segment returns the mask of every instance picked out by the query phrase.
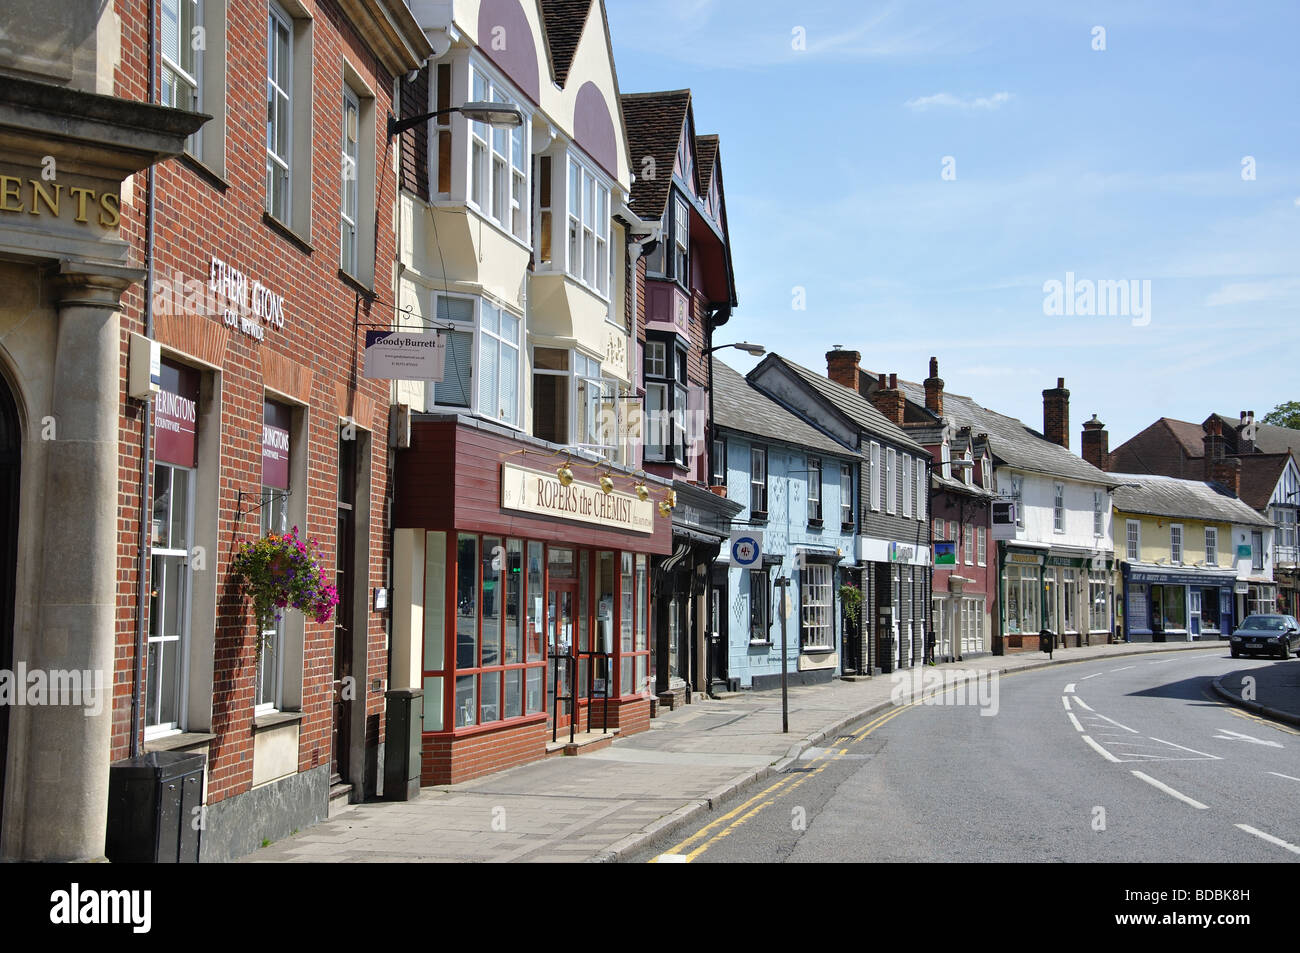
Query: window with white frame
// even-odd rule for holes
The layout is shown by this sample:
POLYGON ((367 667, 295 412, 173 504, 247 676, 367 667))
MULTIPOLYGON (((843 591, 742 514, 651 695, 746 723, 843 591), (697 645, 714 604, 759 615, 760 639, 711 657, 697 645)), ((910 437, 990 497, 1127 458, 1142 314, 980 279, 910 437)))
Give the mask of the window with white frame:
POLYGON ((1022 493, 1023 485, 1023 478, 1017 475, 1011 475, 1012 494, 1015 504, 1016 524, 1017 528, 1023 529, 1025 525, 1024 520, 1024 510, 1022 493))
POLYGON ((1095 537, 1103 535, 1104 525, 1104 514, 1103 491, 1095 488, 1094 493, 1093 533, 1095 537))
POLYGON ((533 436, 554 443, 566 445, 570 443, 570 414, 572 385, 571 368, 571 354, 569 349, 535 346, 533 350, 533 436))
MULTIPOLYGON (((161 0, 160 5, 161 104, 182 110, 195 111, 200 110, 201 56, 205 44, 200 41, 195 29, 203 25, 203 13, 199 0, 161 0)), ((188 151, 198 152, 196 132, 187 145, 188 151)))
POLYGON ((1054 488, 1054 531, 1060 533, 1065 531, 1065 520, 1064 487, 1063 483, 1055 483, 1054 488))
POLYGON ((870 489, 870 506, 873 511, 879 511, 881 507, 883 476, 881 469, 880 450, 880 444, 872 442, 870 446, 870 471, 867 482, 870 489))
POLYGON ((1090 631, 1106 631, 1109 627, 1107 587, 1107 574, 1103 571, 1092 571, 1088 572, 1089 624, 1090 631))
POLYGON ((1256 531, 1252 531, 1251 535, 1252 565, 1252 570, 1263 570, 1265 561, 1264 544, 1264 537, 1262 532, 1256 531))
POLYGON ((726 441, 721 437, 714 437, 710 451, 710 482, 712 486, 726 486, 727 482, 726 455, 726 441))
POLYGON ((908 455, 904 454, 901 459, 902 505, 902 515, 906 518, 910 518, 912 514, 912 505, 913 487, 911 467, 913 459, 908 455))
POLYGON ((1206 557, 1205 561, 1207 566, 1217 566, 1217 528, 1213 527, 1205 527, 1205 549, 1206 557))
POLYGON ((1170 524, 1170 560, 1172 565, 1181 565, 1183 561, 1183 526, 1179 524, 1170 524))
POLYGON ((962 468, 962 479, 965 484, 969 486, 973 485, 973 462, 970 450, 967 448, 963 453, 963 460, 967 465, 962 468))
POLYGON ((437 294, 437 320, 447 341, 443 380, 433 385, 433 404, 437 407, 469 409, 480 415, 512 427, 520 427, 520 390, 522 322, 519 317, 485 299, 437 294))
POLYGON ((985 567, 987 558, 987 532, 986 527, 981 526, 976 528, 977 548, 977 564, 985 567))
POLYGON ((762 447, 751 447, 751 481, 750 504, 751 516, 757 515, 761 517, 766 515, 768 503, 767 484, 767 450, 762 447))
POLYGON ((293 21, 274 0, 269 5, 267 39, 267 162, 266 207, 271 216, 290 225, 292 208, 291 183, 293 117, 292 111, 293 69, 293 21))
POLYGON ((355 93, 345 86, 343 100, 340 231, 340 267, 350 275, 357 275, 357 233, 359 209, 358 201, 359 135, 360 102, 355 93))
POLYGON ((965 565, 974 565, 975 548, 973 544, 973 526, 969 523, 962 523, 962 541, 964 557, 963 561, 965 565))
POLYGON ((941 445, 941 473, 944 478, 951 478, 951 455, 950 446, 946 439, 941 445))
POLYGON ((810 522, 815 521, 820 524, 822 520, 822 462, 820 458, 814 457, 808 457, 808 471, 807 475, 808 517, 810 522))
POLYGON ((145 718, 146 735, 178 730, 184 719, 184 661, 189 651, 191 569, 190 554, 193 543, 195 470, 159 463, 154 468, 154 494, 152 512, 152 586, 147 643, 145 718))
POLYGON ((570 155, 569 160, 568 274, 606 298, 609 293, 609 190, 587 166, 570 155))
POLYGON ((574 352, 574 374, 576 389, 577 427, 575 443, 582 448, 595 452, 612 461, 617 455, 620 424, 618 383, 614 379, 602 377, 600 360, 574 352))
POLYGON ((896 477, 896 461, 897 455, 894 449, 888 448, 886 452, 886 462, 882 477, 885 488, 885 503, 887 513, 894 514, 896 510, 896 498, 897 494, 896 477))
POLYGON ((945 520, 942 518, 935 518, 933 522, 932 533, 933 540, 940 541, 944 540, 945 520))
POLYGON ((685 287, 689 288, 689 233, 690 223, 688 207, 678 196, 675 201, 673 240, 674 244, 673 262, 674 272, 674 278, 685 287))
POLYGON ((831 584, 831 566, 823 563, 807 563, 801 571, 802 580, 801 593, 801 631, 802 647, 806 650, 828 650, 833 648, 832 599, 831 584))
POLYGON ((986 490, 990 490, 992 481, 991 470, 992 470, 990 457, 986 454, 981 457, 981 471, 982 487, 986 490))
MULTIPOLYGON (((530 166, 527 138, 528 122, 512 128, 493 127, 487 123, 470 121, 470 177, 469 204, 485 217, 522 241, 527 241, 530 233, 529 214, 531 201, 528 178, 530 166)), ((473 101, 517 104, 508 91, 476 67, 471 67, 471 97, 473 101)))
POLYGON ((647 459, 669 461, 685 466, 689 459, 689 435, 687 429, 689 396, 687 373, 687 353, 684 343, 673 335, 666 339, 647 339, 643 360, 646 392, 644 404, 645 432, 645 454, 647 459))
POLYGON ((924 521, 926 517, 928 497, 928 485, 926 463, 923 458, 917 458, 916 463, 915 481, 916 485, 915 491, 916 497, 915 507, 916 517, 919 521, 924 521))
POLYGON ((1140 539, 1141 525, 1139 520, 1126 520, 1126 557, 1128 562, 1133 563, 1138 562, 1140 558, 1140 539))
POLYGON ((853 490, 852 467, 848 464, 840 464, 840 492, 841 526, 846 527, 853 525, 853 490))

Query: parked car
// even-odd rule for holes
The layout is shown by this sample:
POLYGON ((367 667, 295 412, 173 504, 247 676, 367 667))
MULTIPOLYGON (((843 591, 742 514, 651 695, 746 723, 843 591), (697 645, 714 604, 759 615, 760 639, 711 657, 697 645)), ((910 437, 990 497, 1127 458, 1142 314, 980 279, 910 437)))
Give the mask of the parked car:
POLYGON ((1253 614, 1244 619, 1230 637, 1230 655, 1235 658, 1243 654, 1266 653, 1284 659, 1289 658, 1292 651, 1300 651, 1300 624, 1294 616, 1281 614, 1253 614))

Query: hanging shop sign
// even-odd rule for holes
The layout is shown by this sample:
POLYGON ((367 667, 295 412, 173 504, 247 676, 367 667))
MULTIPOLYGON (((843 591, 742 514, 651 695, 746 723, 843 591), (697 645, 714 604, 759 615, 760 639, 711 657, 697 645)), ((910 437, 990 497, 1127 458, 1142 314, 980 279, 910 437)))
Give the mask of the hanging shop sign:
POLYGON ((934 565, 939 566, 956 564, 956 546, 955 542, 934 542, 934 565))
POLYGON ((262 447, 262 485, 279 489, 289 489, 289 462, 290 446, 289 441, 291 413, 290 407, 270 401, 265 401, 262 447))
POLYGON ((634 495, 617 491, 607 494, 597 485, 575 480, 567 486, 563 485, 555 474, 532 471, 503 462, 501 477, 501 506, 505 509, 592 524, 614 529, 649 534, 654 532, 654 502, 648 499, 643 501, 634 495))
POLYGON ((374 379, 420 380, 438 382, 443 381, 446 345, 446 337, 439 332, 423 333, 372 330, 366 332, 364 377, 374 379))
POLYGON ((195 369, 163 360, 160 367, 160 389, 154 400, 155 418, 155 457, 159 462, 185 467, 195 467, 197 460, 197 403, 199 395, 199 372, 195 369))
POLYGON ((996 500, 992 503, 991 524, 991 536, 993 540, 1011 540, 1016 538, 1017 526, 1016 502, 1012 500, 996 500))

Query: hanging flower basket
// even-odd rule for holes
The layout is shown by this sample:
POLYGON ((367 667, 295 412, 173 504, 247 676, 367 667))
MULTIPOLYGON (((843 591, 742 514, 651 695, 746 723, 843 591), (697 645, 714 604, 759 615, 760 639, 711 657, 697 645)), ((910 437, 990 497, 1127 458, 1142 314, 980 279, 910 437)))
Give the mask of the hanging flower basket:
POLYGON ((294 608, 310 616, 318 623, 328 622, 338 602, 336 587, 328 583, 326 572, 320 568, 315 540, 307 541, 299 539, 296 525, 289 533, 269 535, 242 543, 232 561, 231 572, 242 578, 241 590, 252 599, 258 635, 256 656, 260 662, 265 639, 262 634, 282 618, 284 608, 294 608))

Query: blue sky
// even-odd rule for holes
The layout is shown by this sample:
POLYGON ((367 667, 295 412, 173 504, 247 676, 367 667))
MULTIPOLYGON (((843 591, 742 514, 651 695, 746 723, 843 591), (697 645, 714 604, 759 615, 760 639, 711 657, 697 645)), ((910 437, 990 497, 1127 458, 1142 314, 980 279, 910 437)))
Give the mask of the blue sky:
MULTIPOLYGON (((1300 3, 966 2, 776 2, 772 0, 606 0, 622 91, 691 87, 698 132, 720 134, 739 303, 726 339, 755 341, 822 372, 833 343, 861 351, 863 367, 921 381, 934 354, 948 388, 1042 429, 1042 391, 1063 375, 1071 392, 1071 447, 1078 451, 1080 424, 1095 412, 1107 424, 1113 448, 1161 415, 1200 422, 1211 412, 1266 411, 1300 393, 1300 3), (1045 314, 1045 282, 1066 280, 1150 282, 1149 315, 1045 314), (795 287, 806 289, 806 312, 793 309, 795 287), (1254 179, 1243 178, 1244 158, 1252 158, 1254 179)), ((744 371, 755 362, 730 350, 724 359, 744 371)))

